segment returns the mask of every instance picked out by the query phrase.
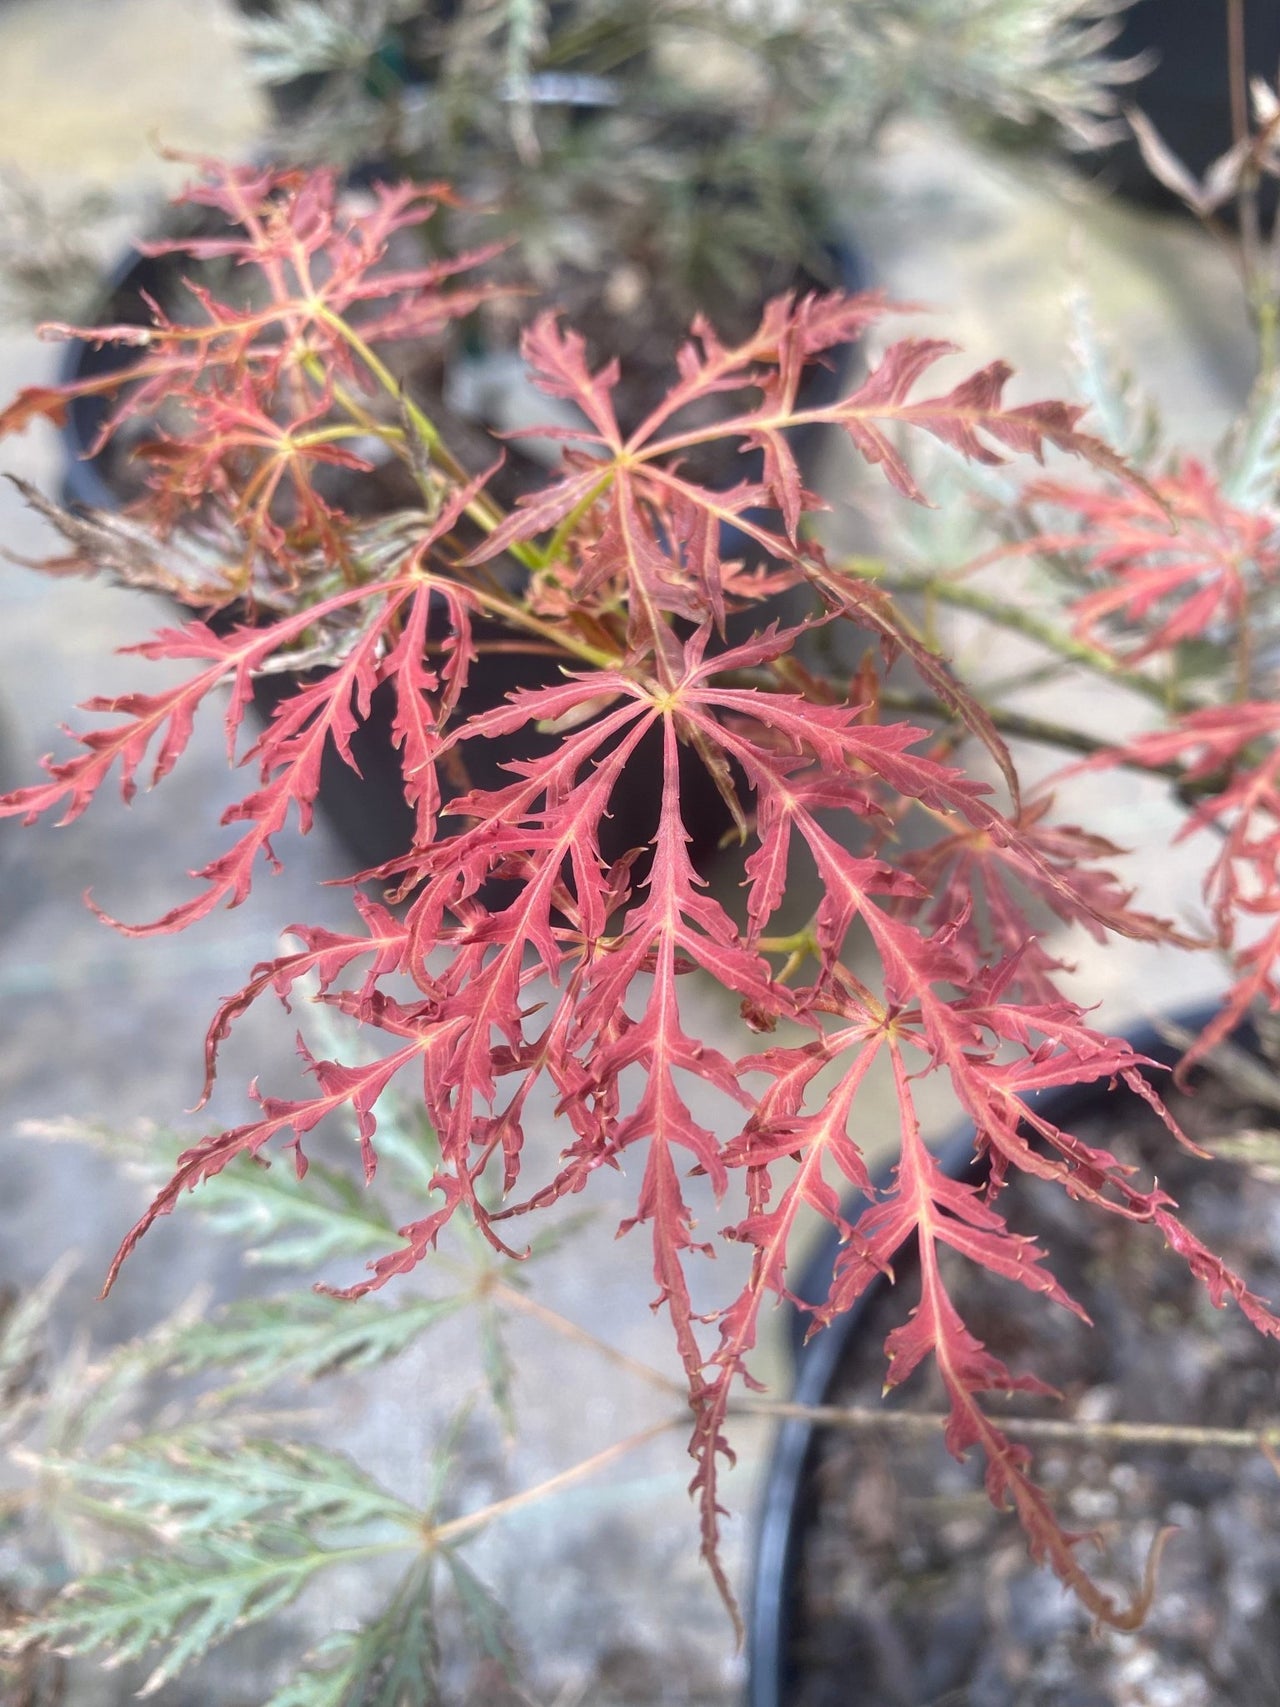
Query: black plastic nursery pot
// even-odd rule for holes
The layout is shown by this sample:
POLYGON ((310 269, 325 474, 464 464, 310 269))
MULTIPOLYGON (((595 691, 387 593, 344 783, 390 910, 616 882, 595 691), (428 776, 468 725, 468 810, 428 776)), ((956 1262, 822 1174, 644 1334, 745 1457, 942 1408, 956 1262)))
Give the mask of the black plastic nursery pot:
MULTIPOLYGON (((1069 1643, 1063 1637, 1056 1681, 1042 1693, 1039 1672, 1026 1671, 1014 1684, 990 1670, 975 1682, 973 1673, 939 1679, 937 1665, 926 1687, 929 1645, 910 1629, 905 1612, 921 1616, 896 1583, 878 1579, 872 1562, 868 1600, 885 1593, 881 1606, 859 1609, 851 1625, 832 1612, 830 1629, 813 1634, 813 1564, 824 1565, 825 1555, 814 1549, 813 1536, 821 1515, 820 1502, 864 1499, 866 1486, 876 1486, 871 1469, 861 1491, 822 1477, 823 1455, 837 1442, 845 1463, 880 1451, 883 1462, 898 1454, 900 1437, 874 1431, 841 1435, 798 1418, 783 1422, 774 1448, 759 1515, 753 1579, 747 1611, 748 1673, 747 1707, 795 1707, 799 1703, 839 1703, 839 1707, 933 1707, 937 1702, 975 1707, 1114 1707, 1120 1696, 1072 1671, 1069 1643), (839 1683, 832 1685, 831 1636, 843 1643, 851 1629, 858 1633, 838 1657, 839 1683), (885 1684, 885 1667, 901 1663, 909 1682, 896 1688, 885 1684)), ((1142 1636, 1114 1638, 1117 1643, 1129 1643, 1116 1664, 1129 1665, 1136 1683, 1144 1664, 1146 1681, 1164 1692, 1123 1694, 1124 1700, 1173 1702, 1215 1707, 1280 1699, 1280 1672, 1271 1672, 1270 1687, 1264 1682, 1275 1656, 1260 1659, 1258 1678, 1241 1683, 1236 1671, 1224 1673, 1210 1695, 1182 1679, 1179 1643, 1183 1624, 1189 1632, 1212 1615, 1177 1574, 1178 1548, 1169 1546, 1161 1580, 1173 1573, 1165 1635, 1146 1640, 1142 1636), (1150 1655, 1155 1647, 1167 1674, 1161 1678, 1150 1655)), ((795 1364, 794 1401, 808 1405, 848 1403, 847 1369, 851 1361, 876 1362, 875 1394, 860 1403, 875 1406, 884 1364, 884 1316, 893 1286, 883 1278, 848 1313, 803 1345, 805 1317, 793 1308, 791 1319, 795 1364)), ((1268 1464, 1258 1454, 1254 1464, 1262 1479, 1246 1497, 1263 1502, 1261 1527, 1248 1539, 1233 1539, 1224 1516, 1220 1549, 1228 1553, 1221 1572, 1243 1574, 1245 1598, 1262 1596, 1261 1626, 1274 1634, 1280 1652, 1280 1542, 1272 1545, 1279 1494, 1268 1464), (1268 1558, 1265 1565, 1249 1554, 1259 1535, 1268 1558)), ((1142 1118, 1155 1122, 1154 1114, 1133 1093, 1104 1081, 1041 1093, 1032 1104, 1037 1114, 1078 1131, 1091 1120, 1112 1133, 1142 1118)), ((1190 1468, 1177 1459, 1180 1497, 1193 1504, 1218 1490, 1241 1494, 1236 1458, 1224 1467, 1192 1462, 1190 1468)), ((939 1162, 950 1177, 981 1183, 982 1163, 975 1158, 973 1127, 958 1131, 939 1152, 939 1162)), ((1024 1540, 1010 1514, 994 1514, 974 1472, 963 1496, 977 1502, 989 1523, 1001 1525, 1002 1545, 1018 1555, 1018 1569, 1031 1577, 1024 1540)), ((921 1479, 905 1484, 907 1503, 929 1508, 928 1521, 958 1521, 959 1499, 953 1483, 941 1493, 921 1479)), ((979 1642, 983 1612, 949 1607, 947 1629, 940 1617, 932 1639, 944 1649, 979 1642)), ((815 1303, 826 1297, 839 1246, 833 1233, 813 1259, 797 1289, 801 1298, 815 1303)), ((1055 1581, 1036 1589, 1040 1618, 1083 1621, 1083 1640, 1092 1641, 1087 1618, 1055 1581)), ((1273 1418, 1280 1395, 1280 1377, 1275 1370, 1274 1341, 1264 1341, 1240 1316, 1238 1326, 1269 1357, 1264 1389, 1250 1401, 1273 1418)), ((1181 1051, 1153 1027, 1142 1027, 1128 1037, 1134 1049, 1165 1068, 1174 1066, 1181 1051)), ((1125 1332, 1124 1303, 1094 1311, 1094 1325, 1087 1328, 1071 1319, 1071 1330, 1087 1337, 1125 1332)), ((1250 1199, 1268 1198, 1255 1212, 1268 1214, 1275 1273, 1267 1272, 1272 1285, 1280 1274, 1280 1253, 1275 1249, 1274 1228, 1280 1221, 1280 1185, 1258 1194, 1248 1177, 1250 1199)), ((989 1538, 976 1545, 982 1556, 967 1567, 970 1572, 1000 1572, 989 1538)), ((1213 1018, 1212 1010, 1179 1016, 1173 1024, 1184 1033, 1197 1033, 1213 1018)), ((1030 1366, 1056 1385, 1054 1366, 1040 1367, 1046 1345, 1060 1343, 1049 1338, 1033 1344, 1030 1366)), ((943 1450, 939 1431, 930 1431, 930 1451, 959 1478, 963 1471, 943 1450)), ((901 1291, 911 1295, 913 1257, 907 1252, 895 1268, 901 1291)), ((1170 1308, 1167 1293, 1160 1296, 1159 1269, 1143 1268, 1143 1281, 1159 1294, 1152 1311, 1170 1308)), ((920 1594, 936 1594, 936 1560, 920 1564, 920 1594)), ((1010 1603, 1027 1598, 1025 1579, 1010 1572, 1005 1593, 1010 1603)), ((1233 1038, 1237 1046, 1254 1054, 1258 1042, 1251 1028, 1244 1028, 1233 1038)), ((1062 1227, 1043 1228, 1049 1267, 1056 1270, 1054 1236, 1062 1227)), ((1217 1387, 1227 1387, 1232 1380, 1230 1357, 1212 1380, 1217 1387)), ((1213 1318, 1210 1332, 1219 1333, 1236 1318, 1206 1311, 1213 1318)), ((1193 1164, 1210 1176, 1230 1163, 1216 1159, 1193 1164)), ((892 1312, 894 1321, 904 1318, 912 1299, 907 1295, 892 1312)), ((886 1509, 901 1510, 902 1493, 885 1494, 886 1509)), ((1035 1310, 1065 1316, 1041 1298, 1034 1299, 1035 1310)), ((1177 1267, 1203 1307, 1199 1284, 1177 1267)), ((1176 1337, 1172 1354, 1167 1349, 1150 1354, 1176 1360, 1180 1353, 1176 1337)), ((1146 1227, 1136 1230, 1159 1248, 1159 1237, 1146 1227)), ((1097 1236, 1099 1252, 1107 1251, 1105 1227, 1097 1236)), ((1216 1416, 1180 1418, 1192 1423, 1221 1420, 1216 1416)), ((1121 1599, 1133 1584, 1117 1583, 1121 1599)), ((1021 1294, 1022 1289, 1002 1283, 1008 1293, 1021 1294)), ((818 1604, 829 1586, 819 1583, 818 1604)), ((1268 1177, 1280 1182, 1280 1169, 1268 1177)), ((1083 1217, 1092 1213, 1071 1205, 1083 1217)), ((1138 1552, 1139 1578, 1144 1553, 1138 1552)), ((1057 1186, 1044 1188, 1062 1197, 1057 1186)), ((1169 1081, 1161 1073, 1161 1092, 1169 1081)), ((1160 1259, 1178 1267, 1161 1251, 1160 1259)), ((845 1214, 857 1214, 857 1202, 845 1214)), ((1154 1386, 1161 1384, 1160 1364, 1154 1386)))
MULTIPOLYGON (((411 846, 414 818, 405 800, 399 751, 392 738, 393 698, 381 687, 351 744, 359 770, 354 772, 331 747, 322 762, 319 802, 324 814, 363 870, 402 856, 411 846)), ((62 493, 64 503, 92 510, 116 511, 129 500, 127 457, 94 448, 111 404, 100 396, 82 396, 70 402, 61 432, 65 458, 62 493)), ((655 730, 650 752, 639 748, 627 771, 635 780, 626 799, 615 801, 602 825, 602 852, 611 860, 648 841, 657 821, 661 790, 661 758, 655 730)), ((174 281, 174 258, 130 255, 108 277, 97 318, 104 324, 147 324, 147 299, 164 300, 174 281)), ((501 652, 484 657, 460 703, 462 717, 489 710, 516 689, 553 685, 562 679, 555 658, 501 652)), ((681 749, 691 858, 705 865, 732 824, 726 805, 702 773, 701 762, 689 749, 681 749)), ((129 345, 75 341, 67 346, 58 378, 64 385, 127 371, 137 354, 129 345)), ((550 751, 557 737, 523 733, 518 752, 498 747, 480 755, 472 742, 466 759, 472 786, 495 788, 510 779, 501 767, 507 758, 539 756, 539 738, 550 751)), ((814 408, 835 400, 851 375, 855 356, 851 347, 810 368, 800 389, 800 408, 814 408)), ((866 268, 857 247, 843 240, 826 245, 832 282, 851 294, 867 288, 866 268)), ((281 674, 256 679, 253 705, 264 722, 306 678, 281 674)), ((803 478, 810 484, 822 429, 811 426, 796 430, 792 440, 803 478)), ((749 557, 755 544, 737 530, 724 528, 721 543, 726 556, 749 557)), ((728 644, 741 643, 765 617, 751 613, 729 620, 728 644)), ((758 478, 760 452, 741 456, 741 479, 758 478)), ((477 624, 477 638, 486 638, 485 625, 477 624)))

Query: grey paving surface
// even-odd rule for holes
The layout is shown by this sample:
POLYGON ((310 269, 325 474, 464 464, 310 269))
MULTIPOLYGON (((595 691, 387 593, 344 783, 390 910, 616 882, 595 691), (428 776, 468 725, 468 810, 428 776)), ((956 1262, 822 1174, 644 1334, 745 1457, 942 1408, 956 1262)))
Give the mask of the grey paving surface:
MULTIPOLYGON (((177 777, 129 811, 106 800, 75 828, 0 829, 0 1283, 31 1283, 66 1246, 83 1252, 67 1311, 103 1342, 144 1328, 162 1306, 204 1282, 223 1296, 245 1283, 234 1254, 162 1226, 148 1241, 107 1306, 91 1302, 108 1253, 137 1204, 135 1185, 72 1146, 40 1144, 22 1131, 23 1121, 65 1115, 174 1122, 197 1089, 199 1043, 209 1012, 292 919, 342 916, 342 891, 316 887, 340 868, 340 854, 321 826, 237 914, 217 916, 183 938, 133 943, 104 930, 78 902, 85 886, 122 918, 154 916, 181 891, 183 868, 206 856, 209 828, 233 793, 216 727, 207 723, 177 777)), ((899 294, 939 304, 937 324, 981 357, 1005 353, 1030 371, 1026 396, 1063 383, 1061 295, 1075 267, 1176 418, 1204 440, 1234 406, 1247 374, 1247 343, 1222 264, 1197 237, 1094 206, 1034 171, 986 163, 952 143, 904 132, 855 215, 879 277, 899 294)), ((507 1594, 530 1653, 530 1698, 540 1703, 729 1703, 741 1672, 695 1550, 682 1447, 672 1439, 557 1505, 535 1508, 485 1542, 481 1561, 507 1594)), ((167 175, 148 148, 149 131, 185 147, 236 150, 251 142, 256 114, 239 78, 220 5, 204 0, 12 0, 0 9, 0 170, 18 168, 57 196, 104 184, 120 198, 106 237, 139 209, 167 175)), ((107 655, 143 634, 152 616, 133 596, 0 567, 0 683, 12 762, 26 775, 73 701, 136 683, 137 665, 107 655)), ((603 1381, 592 1354, 531 1330, 520 1396, 527 1429, 517 1450, 478 1434, 470 1474, 478 1490, 522 1486, 661 1413, 668 1402, 617 1376, 603 1381)), ((410 1494, 421 1484, 424 1443, 474 1382, 473 1351, 464 1333, 430 1344, 390 1381, 355 1384, 340 1400, 329 1434, 410 1494)), ((588 1231, 546 1266, 539 1295, 639 1358, 669 1368, 665 1331, 643 1305, 653 1290, 643 1245, 612 1238, 623 1200, 621 1182, 588 1231)), ((1081 987, 1119 1016, 1220 981, 1212 965, 1186 971, 1145 950, 1082 958, 1081 987)), ((267 1012, 244 1028, 229 1057, 218 1119, 239 1118, 250 1073, 279 1091, 293 1075, 290 1023, 267 1012)), ((260 1645, 195 1686, 155 1698, 236 1707, 263 1699, 273 1655, 260 1645)), ((1161 799, 1092 791, 1078 808, 1123 842, 1168 822, 1161 799)), ((740 1578, 765 1436, 741 1432, 742 1468, 730 1486, 732 1559, 740 1578)), ((0 393, 50 373, 51 350, 19 329, 0 337, 0 393)), ((55 488, 58 452, 46 434, 0 446, 0 466, 55 488)), ((0 490, 0 543, 15 553, 40 554, 46 537, 7 485, 0 490)), ((1151 901, 1176 910, 1194 904, 1187 867, 1164 861, 1143 870, 1151 901)), ((362 1585, 344 1582, 308 1608, 309 1627, 322 1630, 358 1608, 362 1585)), ((85 1703, 124 1699, 128 1682, 80 1670, 73 1699, 85 1703)), ((733 1012, 710 990, 700 997, 732 1048, 733 1012)), ((826 482, 834 494, 850 476, 837 457, 826 482)), ((559 1138, 550 1114, 537 1142, 554 1151, 559 1138)), ((782 1372, 775 1342, 763 1366, 782 1372)))

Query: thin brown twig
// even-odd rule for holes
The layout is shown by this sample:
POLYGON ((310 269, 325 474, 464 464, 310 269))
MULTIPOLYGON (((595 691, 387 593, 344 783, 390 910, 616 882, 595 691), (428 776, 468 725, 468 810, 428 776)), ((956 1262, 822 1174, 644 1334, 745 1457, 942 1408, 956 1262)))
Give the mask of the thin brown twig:
POLYGON ((425 1536, 428 1545, 436 1547, 455 1543, 468 1534, 492 1521, 573 1485, 676 1427, 687 1424, 687 1414, 668 1418, 620 1441, 533 1486, 443 1523, 428 1525, 425 1536))
MULTIPOLYGON (((986 711, 1001 734, 1091 757, 1114 751, 1116 743, 1091 736, 1074 728, 1002 707, 988 707, 986 711)), ((882 686, 879 692, 880 703, 889 709, 955 723, 959 721, 952 710, 930 696, 882 686)), ((1181 780, 1182 770, 1174 765, 1157 766, 1143 765, 1139 767, 1145 774, 1162 774, 1173 780, 1181 780)))
POLYGON ((1024 606, 997 598, 980 589, 953 580, 947 576, 895 571, 875 559, 859 558, 848 560, 852 572, 898 596, 930 597, 949 605, 966 609, 1008 631, 1015 632, 1039 644, 1067 662, 1080 665, 1152 701, 1166 710, 1166 687, 1156 679, 1129 668, 1104 649, 1060 630, 1052 621, 1041 618, 1024 606))
POLYGON ((499 1297, 508 1305, 541 1322, 563 1337, 589 1348, 606 1360, 678 1399, 686 1396, 685 1388, 667 1375, 630 1356, 549 1307, 501 1280, 492 1280, 488 1288, 490 1296, 499 1297))
POLYGON ((1243 0, 1227 0, 1227 41, 1232 135, 1233 143, 1240 144, 1246 139, 1248 131, 1247 63, 1245 41, 1245 25, 1243 0))
MULTIPOLYGON (((1034 1439, 1063 1441, 1080 1440, 1188 1448, 1212 1446, 1233 1450, 1264 1450, 1280 1445, 1280 1425, 1256 1429, 1118 1421, 1008 1417, 999 1419, 999 1428, 1008 1433, 1034 1439)), ((854 1432, 885 1428, 910 1435, 940 1432, 948 1421, 946 1413, 893 1410, 874 1406, 811 1405, 765 1398, 741 1398, 732 1408, 742 1414, 764 1414, 854 1432)))

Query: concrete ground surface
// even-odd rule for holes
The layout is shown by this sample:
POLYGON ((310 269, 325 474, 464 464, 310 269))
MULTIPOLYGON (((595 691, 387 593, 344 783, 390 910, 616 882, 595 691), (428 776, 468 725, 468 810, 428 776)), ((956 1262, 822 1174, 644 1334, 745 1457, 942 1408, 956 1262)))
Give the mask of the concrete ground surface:
MULTIPOLYGON (((184 1110, 198 1091, 200 1041, 211 1011, 292 920, 343 920, 345 892, 317 885, 342 871, 342 855, 325 826, 285 844, 285 873, 262 881, 249 904, 178 939, 126 940, 103 928, 79 902, 84 888, 123 919, 154 917, 182 893, 184 869, 206 858, 210 827, 236 791, 215 723, 206 720, 177 776, 129 810, 104 797, 76 827, 0 825, 0 1286, 29 1286, 70 1246, 81 1252, 60 1319, 104 1344, 139 1331, 200 1285, 225 1298, 249 1284, 232 1243, 193 1239, 178 1218, 151 1234, 106 1305, 93 1300, 108 1254, 139 1206, 138 1185, 87 1151, 34 1138, 23 1122, 73 1116, 126 1124, 141 1117, 207 1130, 184 1110)), ((1106 205, 1035 164, 987 160, 952 140, 904 130, 850 200, 847 215, 878 279, 899 297, 932 304, 929 326, 982 360, 1005 355, 1025 374, 1019 397, 1069 391, 1063 297, 1082 276, 1095 297, 1097 317, 1195 448, 1206 448, 1243 398, 1250 348, 1227 263, 1194 230, 1106 205)), ((682 1441, 674 1434, 562 1500, 531 1508, 484 1540, 477 1562, 509 1604, 527 1661, 526 1698, 542 1707, 666 1702, 721 1707, 737 1698, 743 1669, 698 1553, 682 1441)), ((103 257, 176 176, 152 143, 233 153, 251 148, 261 116, 243 78, 222 0, 12 0, 0 6, 0 179, 36 188, 55 206, 96 210, 79 239, 103 257)), ((164 614, 134 595, 0 565, 0 683, 10 781, 29 779, 74 702, 141 684, 138 664, 110 657, 164 614)), ((668 1411, 671 1401, 552 1333, 530 1328, 521 1350, 519 1445, 477 1426, 466 1435, 459 1473, 480 1501, 544 1477, 668 1411)), ((324 1435, 409 1496, 423 1487, 424 1451, 477 1382, 468 1329, 427 1341, 389 1374, 343 1383, 324 1435)), ((640 1239, 614 1240, 625 1183, 608 1181, 588 1227, 545 1263, 537 1296, 636 1358, 669 1370, 666 1331, 646 1307, 653 1285, 640 1239)), ((1219 987, 1218 968, 1123 944, 1103 955, 1081 941, 1079 988, 1118 1021, 1219 987)), ((229 1053, 217 1119, 244 1118, 248 1077, 285 1093, 293 1080, 292 1021, 266 1010, 247 1021, 229 1053)), ((157 1703, 250 1707, 266 1698, 280 1659, 274 1643, 258 1639, 154 1697, 157 1703)), ((1072 791, 1071 812, 1123 844, 1161 835, 1172 821, 1161 792, 1093 786, 1072 791)), ((727 1485, 730 1569, 745 1585, 751 1517, 769 1439, 764 1428, 739 1428, 740 1466, 727 1485)), ((0 396, 50 375, 57 354, 16 319, 0 334, 0 396)), ((307 1601, 287 1642, 293 1650, 361 1609, 362 1583, 344 1579, 307 1601)), ((0 467, 56 492, 60 454, 51 434, 35 432, 0 447, 0 467)), ((1144 898, 1168 911, 1194 911, 1192 864, 1163 855, 1141 865, 1144 898)), ((51 547, 47 531, 7 483, 0 486, 0 546, 33 557, 51 547)), ((79 1707, 126 1700, 138 1678, 77 1665, 67 1698, 79 1707)), ((739 1042, 734 1006, 707 989, 696 997, 730 1054, 739 1042)), ((1110 734, 1123 714, 1087 687, 1077 708, 1110 734)), ((771 1380, 787 1379, 776 1326, 760 1363, 771 1380)), ((835 453, 823 484, 835 498, 851 471, 835 453)), ((549 1112, 542 1138, 551 1154, 560 1141, 549 1112)), ((930 1103, 935 1130, 948 1120, 944 1102, 930 1103)))

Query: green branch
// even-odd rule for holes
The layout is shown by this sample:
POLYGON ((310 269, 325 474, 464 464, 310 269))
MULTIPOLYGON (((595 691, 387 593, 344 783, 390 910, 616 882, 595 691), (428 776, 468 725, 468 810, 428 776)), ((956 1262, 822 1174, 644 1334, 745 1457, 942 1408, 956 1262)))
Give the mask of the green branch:
MULTIPOLYGON (((1034 641, 1067 662, 1082 666, 1152 701, 1167 713, 1171 707, 1168 686, 1125 666, 1103 649, 1064 633, 1055 624, 1017 605, 994 597, 970 585, 941 576, 895 572, 875 559, 853 558, 844 565, 852 574, 882 587, 896 596, 920 596, 975 613, 997 625, 1034 641)), ((1178 702, 1173 709, 1191 709, 1178 702)))

